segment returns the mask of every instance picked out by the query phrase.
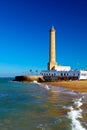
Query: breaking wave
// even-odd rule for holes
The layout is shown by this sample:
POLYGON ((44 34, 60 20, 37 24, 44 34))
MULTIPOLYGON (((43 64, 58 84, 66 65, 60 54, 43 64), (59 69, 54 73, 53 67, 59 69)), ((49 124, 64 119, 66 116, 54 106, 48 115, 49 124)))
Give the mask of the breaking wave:
POLYGON ((83 104, 82 101, 84 97, 84 96, 78 99, 74 99, 73 101, 73 105, 75 105, 67 108, 71 111, 67 113, 68 119, 72 120, 71 121, 71 124, 72 130, 87 130, 84 128, 83 127, 81 123, 78 119, 81 119, 82 117, 82 109, 80 108, 83 104))
MULTIPOLYGON (((62 94, 62 96, 67 95, 65 94, 71 95, 71 101, 72 105, 68 107, 67 106, 63 106, 64 109, 68 109, 67 116, 67 117, 70 121, 70 126, 72 130, 86 130, 86 128, 84 128, 80 120, 82 117, 83 119, 82 115, 83 109, 82 111, 81 107, 83 104, 83 99, 85 99, 84 96, 84 94, 81 95, 81 94, 74 91, 72 91, 59 87, 60 86, 57 87, 45 84, 37 83, 39 82, 35 81, 33 82, 39 85, 39 86, 46 89, 46 90, 50 90, 52 92, 58 93, 59 95, 62 94), (72 100, 72 96, 75 96, 74 100, 73 98, 72 100), (78 94, 78 98, 77 96, 78 94)), ((41 130, 45 130, 45 128, 41 125, 38 127, 43 129, 41 130)), ((67 100, 67 98, 64 99, 67 100)))
POLYGON ((32 82, 36 84, 37 84, 46 89, 46 90, 50 90, 50 89, 49 85, 45 84, 42 84, 35 80, 35 81, 32 82))

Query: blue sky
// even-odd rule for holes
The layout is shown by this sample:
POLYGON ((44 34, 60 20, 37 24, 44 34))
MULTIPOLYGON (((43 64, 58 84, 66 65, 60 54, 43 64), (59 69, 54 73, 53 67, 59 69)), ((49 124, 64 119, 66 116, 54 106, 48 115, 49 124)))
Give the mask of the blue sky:
POLYGON ((87 1, 85 0, 0 0, 0 76, 13 76, 23 74, 28 74, 29 70, 31 69, 35 71, 36 69, 41 70, 47 69, 47 65, 49 58, 49 29, 53 24, 56 30, 56 46, 57 62, 61 65, 69 65, 74 69, 87 69, 87 1))

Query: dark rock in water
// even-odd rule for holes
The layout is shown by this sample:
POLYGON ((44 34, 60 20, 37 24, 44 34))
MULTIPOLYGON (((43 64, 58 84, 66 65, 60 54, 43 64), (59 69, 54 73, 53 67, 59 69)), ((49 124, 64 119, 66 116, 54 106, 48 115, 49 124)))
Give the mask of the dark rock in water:
POLYGON ((43 77, 44 76, 16 76, 14 80, 12 81, 18 81, 23 82, 21 81, 29 82, 36 81, 40 82, 44 82, 45 81, 43 77))
POLYGON ((15 81, 25 81, 26 79, 26 77, 24 76, 16 76, 14 80, 15 81))

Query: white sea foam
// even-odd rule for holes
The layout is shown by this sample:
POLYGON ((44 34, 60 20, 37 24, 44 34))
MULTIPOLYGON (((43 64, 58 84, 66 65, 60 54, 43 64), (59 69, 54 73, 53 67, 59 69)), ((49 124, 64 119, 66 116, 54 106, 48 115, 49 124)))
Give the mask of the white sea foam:
POLYGON ((37 82, 39 81, 34 80, 33 83, 41 85, 41 83, 37 82))
POLYGON ((35 80, 34 79, 33 83, 37 84, 46 89, 46 90, 50 90, 50 89, 49 85, 45 84, 47 85, 43 84, 40 83, 35 80))
POLYGON ((34 83, 38 83, 35 79, 33 82, 34 83))
POLYGON ((71 110, 75 109, 71 106, 67 107, 68 106, 63 106, 63 109, 67 109, 71 110))
POLYGON ((80 121, 77 119, 80 118, 78 119, 82 118, 82 109, 79 108, 81 107, 83 103, 82 104, 82 99, 85 97, 81 97, 81 98, 73 100, 74 102, 75 108, 71 107, 73 106, 67 108, 71 111, 67 113, 69 119, 71 119, 72 125, 71 123, 72 129, 73 130, 86 130, 86 129, 82 127, 84 126, 82 126, 80 121))
POLYGON ((81 112, 83 111, 80 109, 78 110, 72 110, 69 112, 68 113, 68 118, 71 119, 72 122, 71 127, 72 125, 72 130, 85 130, 87 129, 83 128, 79 120, 78 119, 78 118, 82 118, 81 112))
POLYGON ((44 84, 39 84, 39 85, 47 90, 48 90, 52 89, 48 86, 50 85, 44 84))
POLYGON ((48 90, 50 90, 50 87, 47 85, 45 85, 45 88, 48 90))
POLYGON ((71 127, 72 125, 72 130, 85 130, 87 129, 83 128, 79 120, 78 119, 78 118, 82 118, 81 112, 83 111, 81 109, 77 110, 72 109, 69 113, 68 111, 68 118, 71 119, 72 122, 71 127))
POLYGON ((43 124, 40 124, 36 127, 42 130, 45 130, 45 126, 44 128, 43 124))
POLYGON ((74 104, 76 107, 77 108, 78 108, 83 105, 83 103, 79 101, 75 101, 74 104))
POLYGON ((82 106, 83 105, 82 101, 84 97, 83 95, 81 98, 73 100, 75 107, 78 108, 82 106))

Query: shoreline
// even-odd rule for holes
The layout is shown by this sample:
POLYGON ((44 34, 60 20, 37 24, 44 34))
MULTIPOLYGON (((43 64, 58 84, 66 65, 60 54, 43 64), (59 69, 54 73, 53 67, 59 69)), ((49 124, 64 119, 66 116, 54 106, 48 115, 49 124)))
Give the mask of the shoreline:
POLYGON ((87 92, 87 80, 69 80, 63 81, 65 80, 57 81, 52 81, 54 82, 50 81, 48 82, 44 80, 43 76, 38 76, 40 75, 36 76, 16 76, 14 80, 12 81, 26 82, 30 83, 31 82, 36 81, 43 84, 53 85, 57 87, 57 86, 69 89, 69 90, 73 90, 77 92, 87 92))
POLYGON ((75 80, 71 81, 64 81, 50 82, 43 82, 43 84, 52 85, 57 86, 55 87, 59 86, 57 87, 62 87, 67 89, 76 91, 77 92, 87 92, 87 80, 82 80, 80 81, 75 80))

